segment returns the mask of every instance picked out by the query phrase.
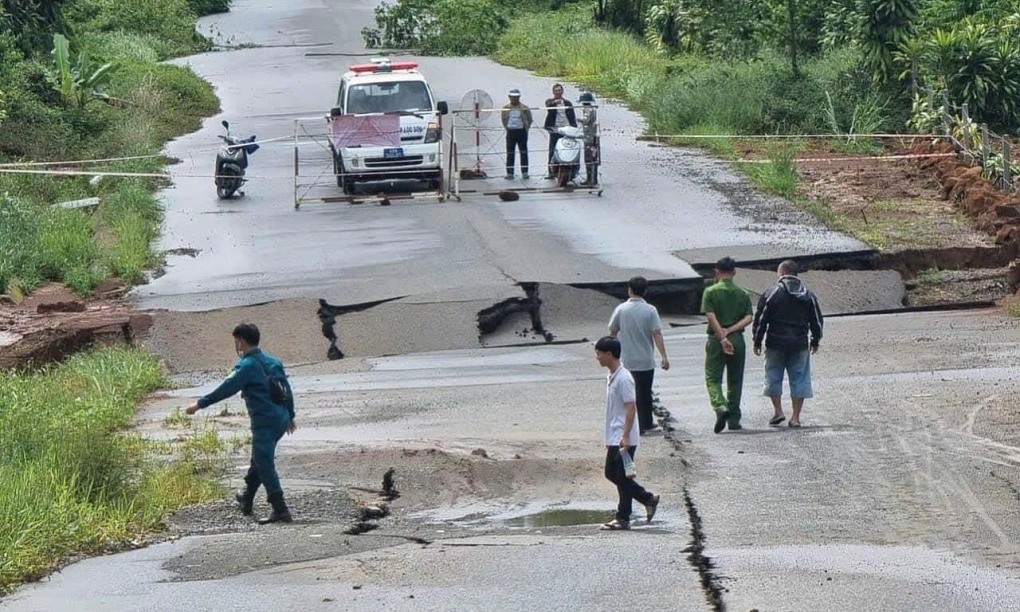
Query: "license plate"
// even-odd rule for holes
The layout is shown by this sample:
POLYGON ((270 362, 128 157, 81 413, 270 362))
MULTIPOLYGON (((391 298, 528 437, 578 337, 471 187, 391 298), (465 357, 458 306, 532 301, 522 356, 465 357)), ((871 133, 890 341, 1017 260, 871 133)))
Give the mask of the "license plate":
POLYGON ((394 159, 404 157, 403 148, 385 148, 384 151, 384 159, 394 159))

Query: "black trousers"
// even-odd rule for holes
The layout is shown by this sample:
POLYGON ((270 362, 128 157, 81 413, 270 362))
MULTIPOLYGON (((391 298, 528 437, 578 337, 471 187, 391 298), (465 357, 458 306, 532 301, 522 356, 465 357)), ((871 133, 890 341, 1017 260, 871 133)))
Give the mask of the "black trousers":
POLYGON ((525 129, 508 129, 506 132, 506 171, 507 175, 513 175, 516 159, 516 151, 520 150, 520 164, 522 174, 527 174, 529 168, 528 145, 528 131, 525 129))
MULTIPOLYGON (((619 446, 607 446, 607 452, 605 466, 605 477, 617 487, 619 501, 615 519, 622 521, 629 521, 632 513, 632 501, 636 500, 640 503, 646 505, 652 501, 654 495, 647 491, 633 479, 626 477, 621 456, 619 446)), ((632 446, 627 451, 633 459, 636 448, 632 446)))
POLYGON ((645 370, 643 371, 630 371, 635 382, 636 400, 636 405, 639 424, 639 428, 642 433, 647 430, 651 429, 655 426, 652 405, 653 401, 652 390, 655 370, 645 370))
POLYGON ((552 162, 556 144, 562 136, 557 133, 550 133, 548 155, 548 171, 549 175, 554 174, 552 166, 552 162))

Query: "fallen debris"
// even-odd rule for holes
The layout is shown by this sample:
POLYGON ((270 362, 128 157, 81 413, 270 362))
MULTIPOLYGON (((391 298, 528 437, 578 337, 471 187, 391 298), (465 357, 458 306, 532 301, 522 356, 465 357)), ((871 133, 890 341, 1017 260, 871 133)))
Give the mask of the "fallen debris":
POLYGON ((509 298, 478 312, 477 317, 477 325, 481 336, 493 333, 514 313, 527 312, 531 321, 531 332, 541 336, 549 343, 556 337, 545 329, 541 319, 541 311, 542 301, 539 296, 539 283, 531 282, 523 282, 518 284, 524 291, 527 297, 521 298, 509 298))
POLYGON ((382 492, 384 497, 389 500, 393 500, 399 497, 400 493, 396 487, 394 477, 395 469, 391 466, 384 475, 382 483, 382 492))
POLYGON ((360 521, 343 532, 348 535, 359 535, 378 528, 378 524, 365 521, 360 521))

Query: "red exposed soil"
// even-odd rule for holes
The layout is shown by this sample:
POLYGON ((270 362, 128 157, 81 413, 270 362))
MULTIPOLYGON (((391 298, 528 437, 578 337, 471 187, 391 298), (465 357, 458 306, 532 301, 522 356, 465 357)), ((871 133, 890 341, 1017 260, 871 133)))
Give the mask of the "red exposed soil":
POLYGON ((122 282, 110 281, 96 289, 95 296, 84 300, 62 285, 53 283, 42 286, 18 304, 6 295, 0 302, 0 368, 24 367, 62 360, 77 351, 96 345, 131 344, 135 338, 147 331, 152 324, 151 315, 133 309, 123 298, 126 288, 122 282))

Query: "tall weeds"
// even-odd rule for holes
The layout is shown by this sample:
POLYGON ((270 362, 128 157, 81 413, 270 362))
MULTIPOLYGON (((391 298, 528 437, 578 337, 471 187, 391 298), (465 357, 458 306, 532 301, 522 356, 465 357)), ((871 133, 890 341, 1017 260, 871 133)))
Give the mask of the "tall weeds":
POLYGON ((128 349, 110 349, 74 357, 64 364, 38 373, 0 373, 0 584, 0 593, 22 580, 36 578, 53 569, 64 558, 74 553, 91 553, 121 546, 145 531, 156 528, 165 512, 185 504, 207 499, 219 492, 214 480, 204 475, 215 463, 218 448, 205 445, 178 460, 154 462, 146 460, 151 451, 141 439, 118 433, 129 422, 140 399, 165 382, 158 362, 146 353, 128 349))

